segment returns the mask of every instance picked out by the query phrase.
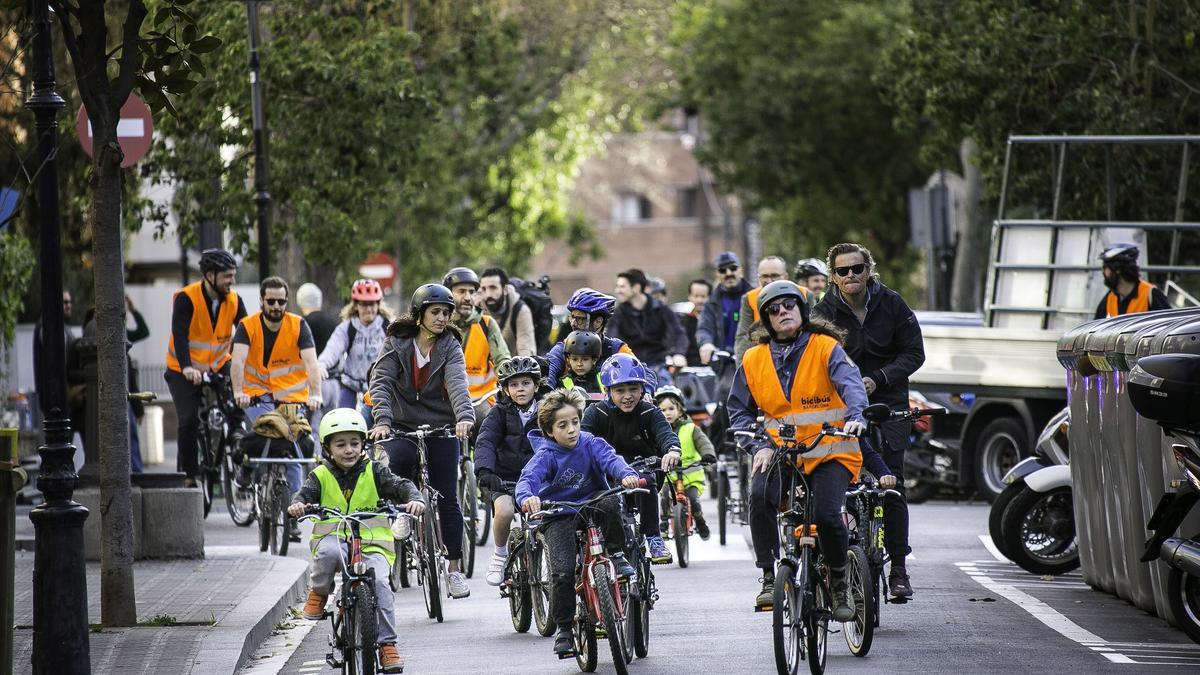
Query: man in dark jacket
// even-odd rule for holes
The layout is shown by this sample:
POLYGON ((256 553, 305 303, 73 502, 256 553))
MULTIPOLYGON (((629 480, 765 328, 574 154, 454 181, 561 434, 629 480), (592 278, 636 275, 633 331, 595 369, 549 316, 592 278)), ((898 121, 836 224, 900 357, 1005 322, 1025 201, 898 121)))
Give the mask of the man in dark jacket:
MULTIPOLYGON (((875 274, 875 264, 870 251, 860 244, 844 243, 830 248, 828 262, 834 285, 813 311, 814 317, 833 324, 846 332, 845 351, 860 369, 870 403, 885 403, 894 410, 908 409, 908 379, 925 361, 921 331, 914 314, 899 294, 883 285, 875 274)), ((911 597, 912 591, 905 565, 905 556, 912 551, 908 545, 908 511, 904 499, 890 496, 885 501, 884 531, 886 548, 892 560, 889 582, 892 596, 901 599, 911 597)), ((904 452, 908 448, 911 426, 907 421, 883 425, 884 448, 876 448, 897 479, 896 489, 903 493, 904 452)))
POLYGON ((624 340, 642 363, 647 364, 659 375, 659 381, 664 381, 666 365, 686 366, 687 340, 677 316, 668 306, 647 294, 648 282, 646 275, 640 269, 629 269, 618 274, 615 290, 618 305, 607 329, 608 335, 624 340))
POLYGON ((688 366, 698 366, 703 365, 700 359, 699 346, 696 336, 700 318, 706 304, 712 292, 712 285, 706 279, 694 279, 689 284, 688 298, 692 305, 692 309, 688 313, 678 315, 686 337, 688 341, 688 347, 685 356, 688 366))
POLYGON ((704 307, 696 328, 696 340, 699 345, 699 355, 702 364, 708 364, 713 354, 718 350, 733 353, 742 297, 753 288, 744 278, 738 257, 731 251, 725 251, 717 256, 714 262, 718 275, 718 285, 704 307))

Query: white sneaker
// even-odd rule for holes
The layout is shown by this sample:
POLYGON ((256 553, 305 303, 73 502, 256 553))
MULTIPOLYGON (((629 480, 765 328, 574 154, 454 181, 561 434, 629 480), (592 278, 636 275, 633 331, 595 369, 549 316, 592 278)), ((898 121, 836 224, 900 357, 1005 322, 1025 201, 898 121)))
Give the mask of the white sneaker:
POLYGON ((488 585, 495 586, 500 586, 504 580, 504 573, 508 557, 500 554, 494 551, 489 563, 485 579, 488 585))
POLYGON ((449 593, 451 598, 458 599, 467 598, 470 594, 470 589, 466 579, 465 574, 460 571, 458 572, 450 572, 448 576, 449 578, 449 593))

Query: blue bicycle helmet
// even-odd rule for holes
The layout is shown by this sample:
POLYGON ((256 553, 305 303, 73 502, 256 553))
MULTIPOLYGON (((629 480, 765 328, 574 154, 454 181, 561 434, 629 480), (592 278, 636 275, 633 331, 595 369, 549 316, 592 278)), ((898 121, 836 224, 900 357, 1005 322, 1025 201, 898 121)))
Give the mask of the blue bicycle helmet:
POLYGON ((601 316, 606 318, 611 317, 615 309, 616 299, 612 296, 600 292, 586 287, 576 291, 569 300, 567 304, 567 311, 579 311, 589 315, 601 316))
POLYGON ((639 383, 653 391, 655 384, 649 377, 644 365, 634 356, 623 353, 618 353, 608 358, 602 365, 600 373, 600 380, 605 389, 611 390, 615 386, 627 383, 639 383))

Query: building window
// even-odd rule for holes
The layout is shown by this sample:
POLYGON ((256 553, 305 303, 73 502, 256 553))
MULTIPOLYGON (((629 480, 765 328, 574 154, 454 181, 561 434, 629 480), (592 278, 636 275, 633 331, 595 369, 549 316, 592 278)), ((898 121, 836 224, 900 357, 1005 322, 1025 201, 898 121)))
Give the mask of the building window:
POLYGON ((617 224, 631 224, 650 219, 652 215, 651 203, 648 198, 641 194, 628 192, 619 192, 614 197, 612 207, 612 223, 617 224))
POLYGON ((677 217, 682 218, 696 218, 699 216, 700 202, 700 193, 698 188, 694 186, 677 188, 677 217))

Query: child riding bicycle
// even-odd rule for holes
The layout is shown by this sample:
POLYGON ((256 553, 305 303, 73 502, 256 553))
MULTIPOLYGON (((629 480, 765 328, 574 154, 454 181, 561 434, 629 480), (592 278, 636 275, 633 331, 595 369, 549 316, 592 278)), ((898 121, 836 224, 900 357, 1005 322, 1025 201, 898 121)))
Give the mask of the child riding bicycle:
MULTIPOLYGON (((303 515, 309 506, 317 504, 346 513, 376 510, 380 498, 391 500, 411 514, 418 515, 424 511, 424 502, 412 481, 397 476, 368 458, 363 452, 367 431, 365 420, 355 409, 338 408, 325 415, 319 429, 323 459, 294 497, 287 511, 294 518, 303 515)), ((378 639, 380 667, 384 673, 402 672, 403 659, 397 650, 394 611, 394 595, 390 583, 390 569, 395 559, 393 533, 388 524, 366 521, 363 531, 363 558, 374 572, 374 589, 378 605, 379 634, 378 639)), ((335 521, 317 521, 311 539, 310 588, 303 610, 305 619, 319 620, 323 617, 328 596, 333 589, 336 572, 341 568, 348 532, 335 531, 335 521)))
MULTIPOLYGON (((524 512, 531 514, 541 511, 542 501, 578 501, 609 488, 609 479, 619 480, 625 488, 638 487, 639 476, 606 441, 580 429, 580 414, 587 401, 578 390, 557 389, 543 397, 538 410, 538 430, 529 433, 529 439, 535 450, 535 455, 523 469, 516 487, 516 497, 524 512)), ((553 651, 561 655, 570 653, 573 648, 571 629, 575 606, 576 528, 580 519, 575 513, 548 517, 540 527, 546 542, 551 571, 551 610, 558 629, 553 651)), ((615 497, 600 502, 597 516, 610 557, 620 578, 635 577, 635 571, 624 555, 625 534, 620 515, 619 499, 615 497)))
POLYGON ((496 370, 502 394, 484 419, 475 446, 476 473, 478 484, 490 493, 494 510, 492 525, 496 547, 489 564, 485 579, 489 585, 498 586, 503 583, 508 554, 509 533, 515 510, 511 487, 505 488, 505 482, 513 482, 518 479, 522 470, 535 453, 527 434, 537 429, 537 390, 541 375, 540 364, 532 356, 516 356, 502 363, 496 370))
MULTIPOLYGON (((654 395, 654 399, 666 420, 679 437, 681 448, 680 464, 685 467, 692 466, 685 473, 683 480, 687 497, 691 503, 692 515, 696 525, 697 532, 702 540, 709 540, 710 531, 702 512, 700 498, 704 491, 705 475, 702 467, 696 465, 705 459, 715 463, 716 457, 714 447, 706 434, 686 414, 682 391, 676 387, 667 385, 659 388, 654 395)), ((674 500, 672 491, 663 490, 662 509, 660 517, 660 530, 665 533, 668 529, 670 505, 674 500)))
POLYGON ((606 390, 600 382, 600 357, 603 351, 602 336, 590 331, 576 330, 569 334, 563 343, 563 350, 566 356, 567 369, 560 381, 562 388, 581 388, 590 401, 604 400, 606 390))

